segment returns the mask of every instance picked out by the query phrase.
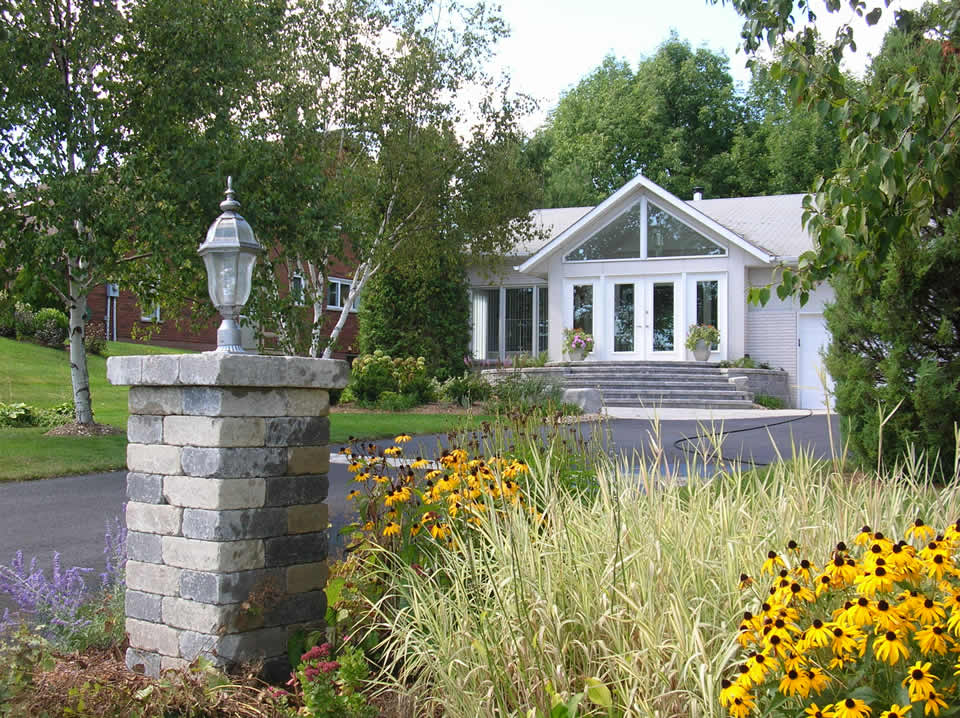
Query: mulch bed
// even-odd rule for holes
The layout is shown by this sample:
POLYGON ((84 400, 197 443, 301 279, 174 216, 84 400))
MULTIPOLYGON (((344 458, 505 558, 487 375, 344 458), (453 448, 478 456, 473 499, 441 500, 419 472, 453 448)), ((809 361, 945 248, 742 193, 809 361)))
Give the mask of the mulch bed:
POLYGON ((124 430, 113 426, 102 424, 79 424, 75 422, 71 422, 54 428, 44 434, 44 436, 99 436, 125 434, 124 430))

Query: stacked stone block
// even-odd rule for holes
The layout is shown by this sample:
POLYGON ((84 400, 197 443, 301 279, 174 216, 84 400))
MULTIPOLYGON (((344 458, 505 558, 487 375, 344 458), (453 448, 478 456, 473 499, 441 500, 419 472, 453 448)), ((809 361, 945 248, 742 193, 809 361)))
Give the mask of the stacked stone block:
POLYGON ((318 625, 324 616, 328 517, 326 500, 329 459, 329 389, 343 388, 349 375, 346 363, 332 360, 209 353, 205 354, 109 358, 108 377, 113 384, 130 385, 128 430, 126 624, 131 644, 126 657, 128 667, 151 675, 188 664, 203 654, 219 665, 262 659, 269 674, 287 671, 286 644, 291 630, 318 625))

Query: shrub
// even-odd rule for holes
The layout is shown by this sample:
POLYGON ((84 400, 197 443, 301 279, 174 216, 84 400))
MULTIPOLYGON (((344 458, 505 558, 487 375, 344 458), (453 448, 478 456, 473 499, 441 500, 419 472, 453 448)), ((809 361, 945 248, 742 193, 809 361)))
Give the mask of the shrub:
POLYGON ((432 387, 423 357, 392 358, 378 350, 371 354, 363 355, 354 360, 351 370, 350 392, 359 402, 376 403, 384 393, 389 392, 411 397, 411 406, 432 400, 432 387))
POLYGON ((564 391, 562 386, 542 377, 530 376, 517 372, 510 373, 494 385, 491 390, 492 397, 487 401, 488 412, 499 413, 524 412, 536 408, 540 408, 549 413, 558 409, 561 404, 564 391))
POLYGON ((84 333, 84 344, 87 354, 103 355, 106 348, 106 336, 104 323, 99 321, 92 321, 86 325, 84 333))
POLYGON ((0 427, 18 428, 35 427, 55 427, 71 422, 76 414, 73 402, 69 401, 60 404, 52 408, 38 408, 23 403, 5 404, 0 401, 0 427))
POLYGON ((392 412, 409 410, 419 404, 415 396, 410 394, 401 394, 397 392, 389 391, 385 391, 380 396, 372 405, 382 410, 392 412))
POLYGON ((28 303, 17 301, 14 306, 14 326, 15 334, 18 339, 32 337, 36 331, 35 316, 33 309, 28 303))
POLYGON ((68 317, 62 312, 56 309, 46 308, 40 310, 34 315, 35 337, 41 344, 61 349, 67 337, 69 324, 68 317))
POLYGON ((467 372, 459 376, 451 377, 441 384, 439 388, 439 394, 442 399, 459 405, 468 407, 474 402, 487 400, 491 394, 492 388, 490 384, 482 375, 471 372, 467 372))
POLYGON ((306 710, 304 715, 319 718, 373 718, 380 712, 368 703, 365 695, 360 690, 366 685, 369 675, 369 669, 363 651, 353 645, 341 646, 340 652, 335 656, 332 644, 326 642, 311 647, 301 656, 290 683, 301 699, 306 710))
POLYGON ((753 401, 754 403, 769 409, 782 409, 786 406, 782 399, 768 395, 762 394, 755 394, 753 401))
POLYGON ((385 267, 370 280, 363 290, 363 300, 358 313, 358 344, 361 352, 370 353, 378 349, 391 356, 425 356, 428 375, 443 379, 463 370, 463 356, 467 353, 469 344, 470 311, 468 287, 461 254, 441 251, 430 253, 418 251, 416 263, 406 261, 392 267, 385 267))

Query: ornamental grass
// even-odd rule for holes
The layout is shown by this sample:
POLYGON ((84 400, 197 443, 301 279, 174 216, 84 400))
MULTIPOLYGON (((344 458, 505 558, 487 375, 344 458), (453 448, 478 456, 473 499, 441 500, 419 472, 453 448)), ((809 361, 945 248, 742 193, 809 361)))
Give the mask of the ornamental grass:
MULTIPOLYGON (((369 578, 381 588, 374 609, 384 667, 380 677, 383 688, 402 693, 416 705, 415 714, 455 716, 554 716, 558 706, 580 699, 578 715, 725 716, 729 711, 721 702, 722 686, 742 652, 738 628, 755 595, 740 586, 759 575, 771 549, 794 541, 807 555, 821 560, 865 524, 885 527, 899 537, 918 516, 941 527, 960 516, 960 491, 934 488, 921 460, 891 470, 884 477, 845 474, 802 454, 760 472, 725 467, 710 447, 679 470, 663 463, 654 441, 647 462, 597 462, 590 487, 564 477, 567 456, 557 441, 540 450, 530 436, 523 470, 514 473, 519 501, 483 492, 474 497, 477 506, 459 516, 480 517, 477 521, 447 520, 435 550, 417 553, 418 561, 405 560, 389 543, 400 540, 379 522, 367 532, 381 540, 367 544, 369 578), (680 475, 704 477, 687 484, 680 475)), ((486 463, 499 487, 510 459, 486 463)))

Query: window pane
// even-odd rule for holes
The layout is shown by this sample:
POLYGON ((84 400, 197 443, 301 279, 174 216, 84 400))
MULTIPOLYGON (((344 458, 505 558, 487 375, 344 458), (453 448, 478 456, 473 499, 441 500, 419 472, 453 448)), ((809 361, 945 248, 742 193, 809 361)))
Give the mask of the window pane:
MULTIPOLYGON (((696 285, 696 323, 702 325, 710 325, 714 327, 719 327, 718 315, 719 283, 716 279, 706 281, 698 281, 696 285)), ((715 343, 711 348, 715 350, 719 347, 715 343)))
POLYGON ((647 257, 702 256, 713 256, 726 254, 724 249, 712 242, 650 202, 648 210, 647 257))
POLYGON ((593 334, 593 285, 575 285, 573 288, 573 318, 572 327, 581 329, 590 334, 593 334))
POLYGON ((347 300, 349 295, 350 287, 350 283, 339 283, 340 293, 340 299, 339 306, 343 307, 346 306, 347 300))
POLYGON ((540 353, 548 351, 548 291, 546 287, 540 287, 537 289, 538 301, 538 353, 540 353))
POLYGON ((509 288, 505 292, 506 305, 505 324, 506 352, 531 352, 533 344, 533 287, 509 288))
POLYGON ((598 231, 589 239, 566 256, 566 261, 580 261, 600 259, 641 258, 642 203, 638 199, 634 204, 616 219, 598 231))
POLYGON ((487 296, 487 332, 486 355, 486 359, 499 359, 500 291, 496 289, 482 291, 487 296))
POLYGON ((620 352, 629 351, 634 351, 634 306, 634 284, 615 284, 614 311, 614 351, 620 352))
POLYGON ((655 283, 653 290, 653 351, 674 351, 674 283, 655 283))
POLYGON ((294 274, 291 281, 290 291, 293 301, 298 304, 302 303, 304 298, 303 289, 303 277, 294 274))
POLYGON ((337 282, 333 280, 330 280, 328 286, 328 305, 332 307, 339 307, 339 286, 337 282))

